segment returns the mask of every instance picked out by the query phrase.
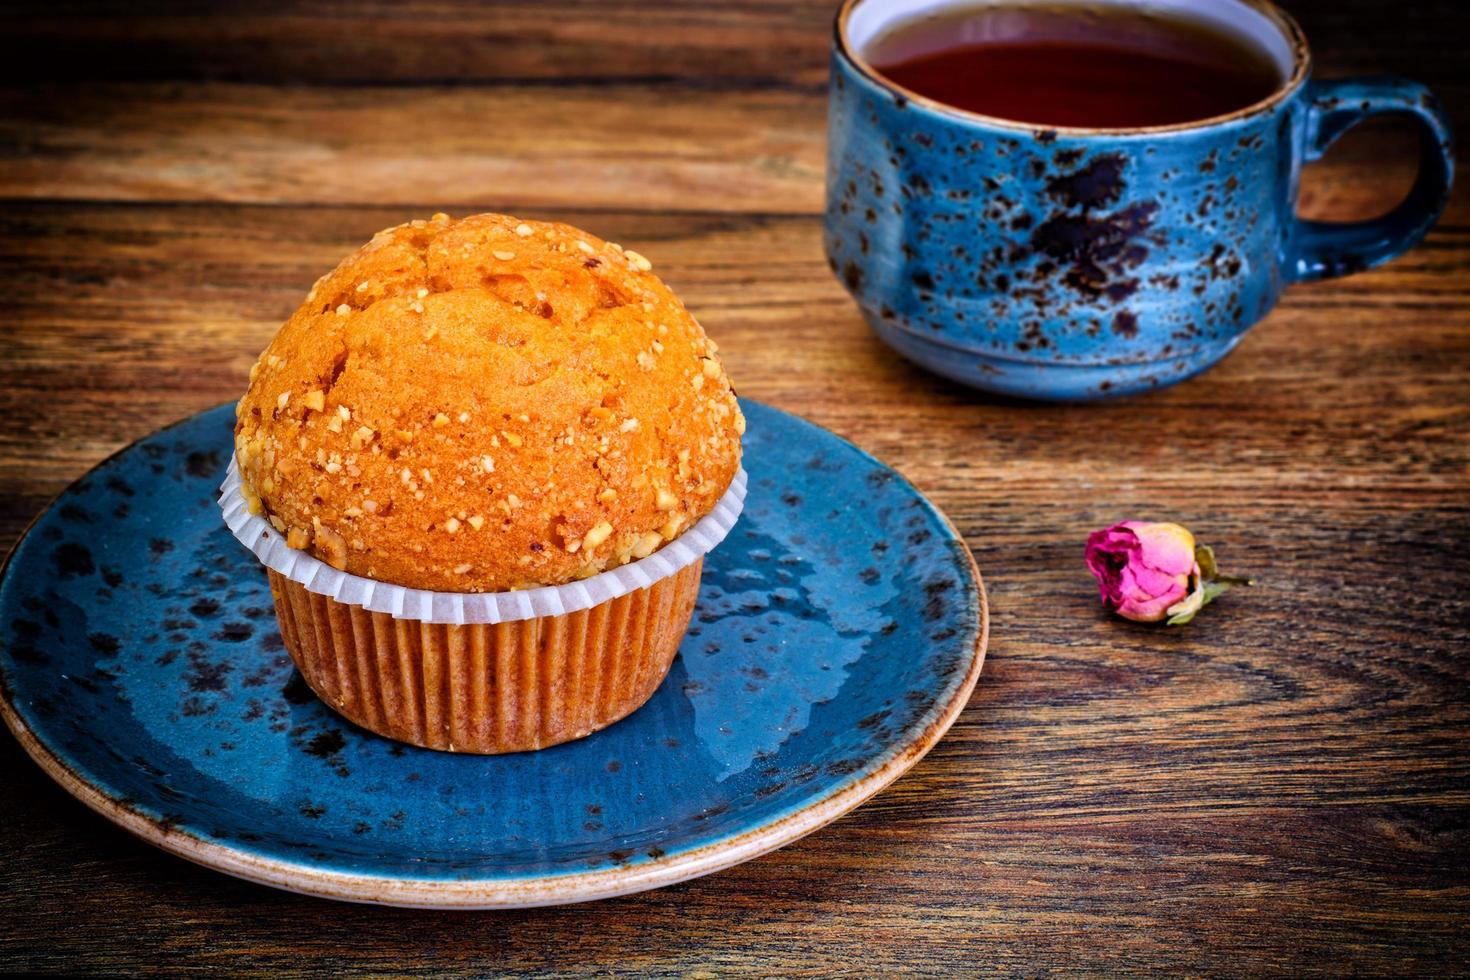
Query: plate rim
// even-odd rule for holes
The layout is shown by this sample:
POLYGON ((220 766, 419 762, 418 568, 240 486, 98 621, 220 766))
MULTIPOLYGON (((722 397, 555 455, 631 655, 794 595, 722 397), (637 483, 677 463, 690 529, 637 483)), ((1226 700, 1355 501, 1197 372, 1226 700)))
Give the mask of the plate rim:
MULTIPOLYGON (((797 810, 739 833, 692 849, 630 865, 588 871, 498 879, 423 879, 327 870, 287 860, 257 856, 164 823, 124 804, 89 782, 35 734, 14 704, 10 686, 0 681, 0 716, 23 750, 61 788, 105 819, 164 851, 210 869, 261 885, 318 898, 407 908, 477 910, 532 908, 613 898, 685 882, 775 851, 829 824, 864 803, 912 768, 939 742, 965 708, 978 681, 989 643, 988 593, 971 549, 948 516, 899 471, 839 434, 784 409, 751 399, 755 403, 820 431, 894 474, 949 531, 977 592, 978 628, 968 671, 952 695, 920 733, 874 771, 797 810)), ((0 582, 8 573, 12 559, 40 521, 60 499, 102 467, 139 444, 231 403, 224 401, 138 437, 94 464, 57 494, 29 521, 0 562, 0 582)))

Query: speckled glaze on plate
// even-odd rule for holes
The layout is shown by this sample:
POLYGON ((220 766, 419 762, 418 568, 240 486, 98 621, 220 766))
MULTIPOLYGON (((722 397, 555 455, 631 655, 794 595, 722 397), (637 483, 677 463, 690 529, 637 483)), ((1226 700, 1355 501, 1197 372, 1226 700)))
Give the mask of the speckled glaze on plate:
POLYGON ((220 522, 214 500, 232 440, 233 406, 214 408, 130 446, 73 485, 38 518, 8 559, 0 583, 0 713, 28 753, 69 792, 122 827, 177 855, 249 880, 327 898, 438 908, 524 907, 609 897, 682 881, 772 851, 849 811, 902 774, 939 739, 965 704, 980 672, 986 637, 985 594, 967 549, 941 514, 895 472, 823 429, 758 403, 744 402, 750 497, 737 527, 707 561, 695 617, 668 679, 644 708, 600 734, 541 752, 494 757, 452 755, 404 746, 357 729, 318 701, 295 672, 277 633, 265 572, 220 522))

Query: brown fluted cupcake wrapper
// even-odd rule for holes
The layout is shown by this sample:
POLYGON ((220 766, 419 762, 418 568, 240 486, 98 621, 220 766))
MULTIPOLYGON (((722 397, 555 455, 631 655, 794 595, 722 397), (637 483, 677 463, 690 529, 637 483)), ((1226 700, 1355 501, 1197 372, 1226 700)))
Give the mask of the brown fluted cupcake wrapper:
POLYGON ((318 594, 270 569, 270 583, 285 645, 307 682, 324 702, 358 725, 385 736, 427 748, 486 754, 538 749, 580 738, 620 720, 647 702, 667 673, 694 609, 703 562, 702 557, 664 579, 580 611, 491 624, 440 624, 398 618, 318 594))

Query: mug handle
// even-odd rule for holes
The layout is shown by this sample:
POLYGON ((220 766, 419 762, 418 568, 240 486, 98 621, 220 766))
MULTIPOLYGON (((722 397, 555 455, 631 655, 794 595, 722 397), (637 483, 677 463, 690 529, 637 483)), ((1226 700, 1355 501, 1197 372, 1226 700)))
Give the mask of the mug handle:
POLYGON ((1416 180, 1406 199, 1385 215, 1365 221, 1346 223, 1298 219, 1286 269, 1292 281, 1305 281, 1345 275, 1386 262, 1419 243, 1447 206, 1453 175, 1454 161, 1450 123, 1437 98, 1422 84, 1396 77, 1314 81, 1307 93, 1304 158, 1308 162, 1319 159, 1338 137, 1367 118, 1386 115, 1406 116, 1417 122, 1420 138, 1420 160, 1416 180))

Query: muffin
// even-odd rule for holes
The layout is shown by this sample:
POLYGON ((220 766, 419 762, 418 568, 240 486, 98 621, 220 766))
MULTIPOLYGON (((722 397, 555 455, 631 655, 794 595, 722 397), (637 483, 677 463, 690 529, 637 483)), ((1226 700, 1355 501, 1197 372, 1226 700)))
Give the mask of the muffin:
POLYGON ((703 551, 684 564, 651 560, 734 495, 744 421, 713 342, 641 256, 567 225, 486 214, 454 220, 443 214, 381 232, 319 281, 257 361, 237 410, 235 461, 245 514, 264 519, 285 542, 268 566, 284 640, 306 680, 330 706, 372 731, 425 747, 486 753, 534 749, 580 737, 622 718, 646 701, 668 670, 693 608, 703 551), (568 609, 602 594, 611 597, 576 611, 512 618, 504 610, 568 609), (384 613, 384 596, 410 597, 384 613), (539 602, 516 601, 525 589, 539 602))

